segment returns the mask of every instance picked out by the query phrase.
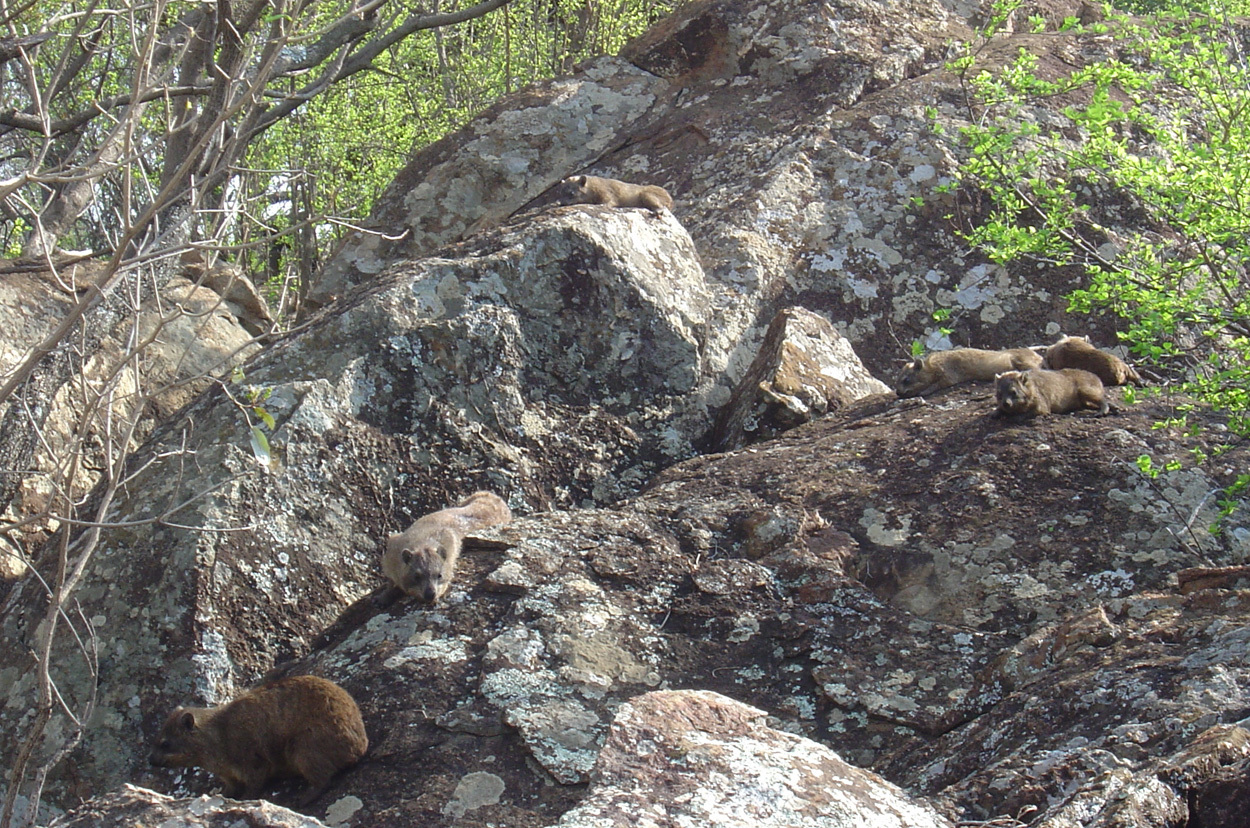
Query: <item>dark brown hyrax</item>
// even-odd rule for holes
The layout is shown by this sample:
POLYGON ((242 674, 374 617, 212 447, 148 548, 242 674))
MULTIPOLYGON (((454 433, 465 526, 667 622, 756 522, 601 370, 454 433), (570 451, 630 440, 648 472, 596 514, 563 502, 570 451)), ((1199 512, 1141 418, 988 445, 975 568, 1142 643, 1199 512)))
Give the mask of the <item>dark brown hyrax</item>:
POLYGON ((306 805, 319 797, 337 772, 357 762, 367 750, 368 740, 359 707, 343 688, 323 678, 308 675, 285 678, 246 692, 226 705, 210 708, 179 707, 166 720, 149 761, 161 767, 202 767, 218 777, 228 798, 256 799, 268 779, 282 777, 303 777, 311 787, 299 804, 306 805))
POLYGON ((947 351, 936 352, 924 357, 917 358, 900 371, 893 387, 900 398, 922 396, 958 384, 974 381, 993 381, 998 373, 1040 367, 1043 358, 1028 348, 993 351, 970 348, 960 348, 947 351))
POLYGON ((1066 369, 1058 370, 1034 369, 1026 371, 1009 371, 996 377, 996 416, 1029 417, 1044 414, 1063 414, 1085 409, 1097 409, 1100 415, 1107 414, 1110 409, 1103 385, 1096 375, 1080 369, 1066 369))
POLYGON ((645 208, 658 215, 663 208, 671 211, 674 201, 664 188, 653 185, 637 185, 613 179, 584 175, 565 178, 556 188, 556 200, 561 205, 582 204, 596 204, 614 207, 645 208))
POLYGON ((498 495, 480 490, 469 496, 457 506, 434 512, 419 519, 406 532, 389 535, 382 563, 384 573, 398 590, 428 602, 435 602, 445 594, 450 585, 458 559, 464 535, 489 527, 508 523, 512 517, 509 507, 498 495))
POLYGON ((1105 386, 1125 385, 1131 383, 1138 385, 1142 384, 1141 378, 1135 370, 1116 355, 1100 350, 1091 344, 1083 337, 1064 336, 1047 349, 1044 360, 1044 367, 1054 370, 1069 368, 1081 369, 1096 374, 1105 386))

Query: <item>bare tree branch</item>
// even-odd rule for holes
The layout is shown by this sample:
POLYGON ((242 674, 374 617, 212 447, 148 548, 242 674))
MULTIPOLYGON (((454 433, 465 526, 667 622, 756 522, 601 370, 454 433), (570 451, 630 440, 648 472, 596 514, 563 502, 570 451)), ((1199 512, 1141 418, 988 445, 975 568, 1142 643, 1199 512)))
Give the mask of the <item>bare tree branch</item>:
MULTIPOLYGON (((412 15, 392 31, 368 43, 339 66, 271 107, 258 121, 250 136, 254 137, 291 113, 302 104, 315 97, 334 83, 371 67, 374 60, 389 47, 418 31, 452 25, 482 16, 508 4, 512 0, 485 0, 479 4, 460 11, 429 15, 412 15)), ((326 54, 332 52, 323 45, 326 54)))
MULTIPOLYGON (((73 115, 46 123, 47 137, 58 137, 80 129, 91 121, 114 110, 127 107, 134 103, 147 103, 155 100, 194 96, 205 96, 212 88, 207 85, 190 86, 165 86, 147 90, 137 96, 127 93, 93 102, 90 109, 84 110, 73 115)), ((0 112, 0 126, 31 131, 43 134, 45 124, 39 117, 10 110, 6 112, 0 112)))

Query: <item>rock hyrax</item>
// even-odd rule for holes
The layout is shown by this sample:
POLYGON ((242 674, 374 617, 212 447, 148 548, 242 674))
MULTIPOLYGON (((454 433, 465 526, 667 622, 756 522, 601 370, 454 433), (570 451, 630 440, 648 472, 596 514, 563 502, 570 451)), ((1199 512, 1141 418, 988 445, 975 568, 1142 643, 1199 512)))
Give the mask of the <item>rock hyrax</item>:
POLYGON ((998 373, 1041 367, 1042 357, 1027 348, 993 351, 970 348, 960 348, 936 353, 916 359, 901 370, 896 379, 895 392, 901 398, 922 396, 950 386, 972 381, 993 381, 998 373))
POLYGON ((1124 385, 1130 383, 1142 385, 1141 378, 1134 369, 1117 356, 1097 348, 1091 344, 1083 337, 1064 336, 1046 350, 1044 361, 1044 367, 1054 370, 1069 368, 1081 369, 1096 374, 1105 386, 1124 385))
POLYGON ((996 416, 1032 417, 1041 414, 1059 414, 1072 412, 1087 408, 1097 409, 1101 416, 1111 409, 1106 399, 1104 387, 1096 375, 1080 369, 1067 369, 1057 370, 1034 369, 1026 371, 1008 371, 996 377, 996 416))
POLYGON ((311 785, 300 805, 306 805, 322 794, 336 772, 357 762, 368 748, 368 740, 358 705, 344 689, 326 679, 305 675, 282 679, 246 692, 226 705, 210 708, 179 707, 166 720, 150 758, 152 764, 165 767, 201 767, 218 776, 226 797, 255 799, 270 778, 301 776, 311 785))
POLYGON ((673 200, 664 188, 653 185, 637 185, 613 179, 584 175, 565 178, 556 188, 557 202, 564 205, 577 204, 599 204, 614 207, 645 208, 658 215, 662 209, 672 210, 673 200))
POLYGON ((389 535, 383 559, 383 571, 397 589, 428 602, 435 602, 444 595, 451 583, 464 535, 492 526, 508 523, 512 517, 509 507, 499 496, 484 490, 469 496, 457 506, 440 510, 420 518, 406 532, 389 535))

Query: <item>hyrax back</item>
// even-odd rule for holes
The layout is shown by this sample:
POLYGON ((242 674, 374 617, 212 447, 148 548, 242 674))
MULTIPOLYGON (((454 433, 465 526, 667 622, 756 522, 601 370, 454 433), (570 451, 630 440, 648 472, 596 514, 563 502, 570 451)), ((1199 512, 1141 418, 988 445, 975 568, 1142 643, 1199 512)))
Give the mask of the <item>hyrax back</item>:
POLYGON ((1114 354, 1098 349, 1082 337, 1063 336, 1058 342, 1048 348, 1045 355, 1044 367, 1055 370, 1070 368, 1081 369, 1095 374, 1105 386, 1125 385, 1131 382, 1138 385, 1142 384, 1140 377, 1134 369, 1114 354))
POLYGON ((1016 370, 1026 370, 1041 366, 1042 358, 1028 348, 993 351, 970 348, 962 348, 938 352, 916 359, 901 370, 895 381, 895 392, 901 398, 921 396, 958 384, 974 381, 993 381, 998 373, 1016 370))
POLYGON ((616 207, 647 208, 658 214, 663 209, 672 210, 673 200, 664 188, 653 185, 638 185, 612 179, 583 175, 566 178, 557 187, 557 198, 560 204, 598 204, 616 207))
POLYGON ((216 775, 222 784, 225 797, 255 799, 267 781, 277 777, 303 777, 311 786, 303 804, 313 801, 323 792, 336 772, 357 762, 369 747, 361 712, 352 697, 335 683, 314 676, 298 676, 282 679, 246 692, 224 706, 209 708, 178 708, 166 719, 150 758, 151 764, 167 767, 201 767, 216 775))
POLYGON ((389 535, 383 559, 383 572, 399 590, 428 602, 434 602, 441 598, 449 588, 459 556, 464 535, 492 526, 508 523, 513 516, 505 501, 493 493, 480 491, 469 496, 457 506, 434 512, 419 519, 406 532, 389 535))
POLYGON ((1100 415, 1108 413, 1110 407, 1106 399, 1104 386, 1096 375, 1080 369, 1065 369, 1059 370, 1034 369, 1026 371, 1008 371, 996 377, 996 416, 1030 417, 1042 414, 1059 414, 1072 412, 1087 408, 1097 409, 1100 415))

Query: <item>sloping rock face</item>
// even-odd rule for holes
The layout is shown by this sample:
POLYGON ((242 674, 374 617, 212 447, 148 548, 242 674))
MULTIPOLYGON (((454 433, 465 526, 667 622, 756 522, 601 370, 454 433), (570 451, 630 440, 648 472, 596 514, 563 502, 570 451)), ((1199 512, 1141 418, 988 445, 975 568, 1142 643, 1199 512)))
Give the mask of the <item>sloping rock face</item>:
MULTIPOLYGON (((98 352, 87 355, 75 369, 84 382, 68 384, 54 399, 33 463, 38 473, 26 478, 10 511, 17 520, 42 513, 63 481, 54 475, 80 430, 90 434, 86 441, 89 453, 72 496, 83 497, 99 476, 98 446, 102 441, 124 439, 125 423, 136 415, 140 421, 129 440, 136 447, 151 433, 155 424, 167 418, 260 348, 243 324, 240 309, 200 279, 179 275, 170 280, 159 295, 148 297, 105 338, 98 352), (136 362, 128 360, 128 349, 136 342, 149 342, 136 362), (94 396, 102 393, 108 400, 97 405, 94 396)), ((108 266, 100 260, 86 260, 49 271, 40 263, 0 261, 0 375, 16 368, 32 347, 42 342, 72 309, 79 293, 102 277, 108 266)), ((45 536, 49 526, 42 520, 19 532, 33 549, 45 536)), ((25 570, 14 557, 0 554, 0 580, 15 577, 25 570)), ((254 296, 255 307, 264 309, 263 301, 254 296)))
POLYGON ((252 828, 327 828, 325 823, 266 802, 238 803, 218 797, 201 797, 193 799, 176 800, 136 786, 126 785, 121 791, 98 798, 69 814, 54 820, 48 828, 93 828, 97 826, 124 825, 134 828, 169 828, 174 825, 184 828, 232 828, 244 824, 252 828))
MULTIPOLYGON (((1032 826, 1178 825, 1187 817, 1236 813, 1250 681, 1240 569, 1250 557, 1250 518, 1243 504, 1213 533, 1219 490, 1250 464, 1245 446, 1194 468, 1201 439, 1154 427, 1171 410, 1150 401, 1105 418, 1082 415, 1013 423, 992 418, 991 389, 965 385, 916 401, 869 395, 776 437, 728 453, 699 455, 778 311, 801 306, 857 345, 878 377, 904 339, 923 338, 934 305, 957 307, 956 336, 973 345, 1029 344, 1062 327, 1067 272, 1010 273, 981 262, 945 231, 941 205, 912 206, 954 167, 950 146, 927 128, 926 105, 956 126, 955 81, 939 70, 946 36, 967 36, 966 22, 934 3, 697 2, 641 40, 628 54, 503 103, 411 164, 376 218, 399 242, 372 235, 349 241, 327 274, 322 315, 251 363, 247 375, 277 423, 259 463, 237 397, 210 391, 155 433, 76 598, 99 638, 98 688, 67 636, 53 661, 58 691, 73 710, 97 699, 83 744, 49 784, 48 799, 61 807, 132 781, 182 796, 212 788, 205 775, 147 769, 146 744, 175 704, 222 701, 269 673, 311 672, 337 680, 361 702, 371 751, 308 810, 329 824, 541 827, 607 813, 611 781, 658 755, 630 733, 671 708, 632 699, 655 690, 710 690, 767 712, 769 725, 833 749, 795 773, 870 768, 911 794, 896 806, 929 820, 1018 820, 1032 826), (467 548, 443 603, 376 605, 379 544, 386 534, 481 487, 502 493, 519 517, 467 548), (536 210, 547 185, 581 169, 665 184, 678 198, 674 216, 598 207, 536 210), (1134 461, 1145 453, 1167 472, 1148 479, 1134 461)), ((665 730, 672 772, 635 777, 635 800, 669 801, 697 824, 716 813, 666 787, 671 779, 697 792, 712 784, 718 756, 752 779, 776 773, 776 755, 740 738, 816 755, 807 743, 765 732, 755 714, 702 698, 693 759, 684 763, 680 721, 665 730)), ((43 604, 31 578, 13 589, 0 614, 0 745, 12 745, 34 717, 29 639, 43 604)), ((1072 33, 1020 40, 1077 63, 1106 43, 1072 33)), ((803 776, 775 804, 824 825, 823 800, 803 776)), ((43 751, 72 728, 56 717, 43 751)), ((799 395, 773 371, 770 392, 799 395)), ((277 783, 272 798, 293 802, 293 790, 277 783)))
MULTIPOLYGON (((326 302, 375 277, 394 256, 421 256, 548 200, 547 190, 569 173, 584 172, 663 186, 676 198, 675 213, 695 241, 714 302, 709 353, 726 361, 715 403, 721 406, 746 371, 771 320, 786 307, 801 306, 825 315, 854 346, 873 374, 885 377, 915 339, 931 346, 1007 347, 1051 342, 1058 331, 1089 332, 1102 345, 1115 343, 1107 321, 1068 320, 1063 295, 1081 283, 1077 268, 1004 268, 971 251, 952 231, 953 196, 934 192, 958 167, 958 129, 972 118, 960 82, 942 67, 985 17, 981 9, 961 2, 738 2, 706 0, 688 4, 615 57, 596 60, 575 76, 532 88, 504 101, 457 133, 416 155, 377 206, 370 232, 348 237, 313 289, 314 301, 326 302), (939 307, 954 312, 940 327, 930 316, 939 307)), ((1100 34, 1023 34, 985 49, 978 58, 988 65, 1011 58, 1021 45, 1040 55, 1039 73, 1050 78, 1110 52, 1113 40, 1100 34)), ((1088 10, 1077 2, 1049 4, 1035 11, 1054 23, 1088 10)), ((1098 220, 1111 229, 1133 220, 1112 211, 1098 220)), ((975 205, 962 205, 961 220, 975 221, 975 205)), ((1045 109, 1024 117, 1050 118, 1045 109)))
POLYGON ((717 418, 710 440, 712 449, 722 451, 776 435, 862 397, 889 392, 889 387, 863 370, 849 343, 823 317, 802 308, 787 308, 778 313, 768 327, 757 355, 717 418))
POLYGON ((851 828, 866 825, 900 828, 947 828, 951 824, 875 775, 848 765, 830 750, 806 739, 767 728, 763 712, 710 692, 678 691, 651 693, 632 700, 620 709, 597 763, 595 785, 584 801, 556 824, 561 828, 593 828, 597 826, 678 826, 683 825, 754 826, 784 828, 851 828))

